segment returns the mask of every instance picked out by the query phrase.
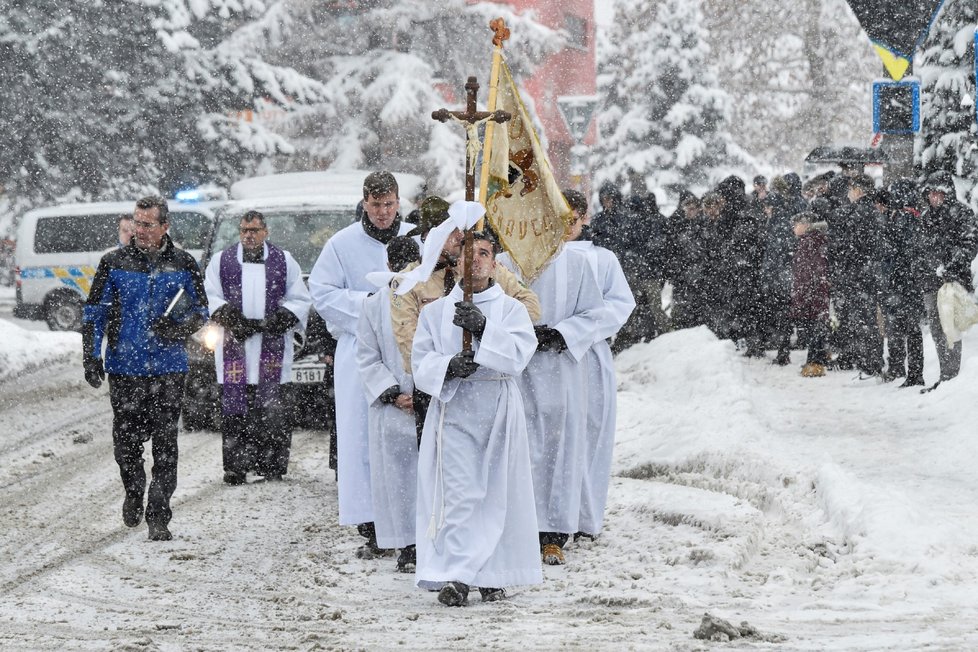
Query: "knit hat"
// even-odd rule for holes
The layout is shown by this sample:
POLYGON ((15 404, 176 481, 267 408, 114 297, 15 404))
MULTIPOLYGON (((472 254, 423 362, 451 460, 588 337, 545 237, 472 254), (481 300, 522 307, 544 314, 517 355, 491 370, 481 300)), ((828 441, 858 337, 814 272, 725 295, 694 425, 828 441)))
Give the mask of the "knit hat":
POLYGON ((419 211, 420 214, 417 226, 405 235, 409 236, 422 235, 444 222, 448 217, 449 202, 437 196, 429 196, 422 201, 419 211))
POLYGON ((929 175, 925 184, 925 191, 933 191, 942 192, 948 195, 954 195, 955 189, 952 174, 946 171, 938 171, 929 175))

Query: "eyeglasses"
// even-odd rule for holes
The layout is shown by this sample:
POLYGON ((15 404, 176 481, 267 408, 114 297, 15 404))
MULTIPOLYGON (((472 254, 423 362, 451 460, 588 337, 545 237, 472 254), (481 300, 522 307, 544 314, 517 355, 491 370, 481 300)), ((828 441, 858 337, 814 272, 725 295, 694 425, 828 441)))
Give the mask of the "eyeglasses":
POLYGON ((243 234, 257 234, 265 230, 264 227, 239 227, 239 232, 243 234))
POLYGON ((155 228, 161 226, 161 222, 154 222, 134 221, 133 224, 135 228, 140 229, 150 229, 155 228))

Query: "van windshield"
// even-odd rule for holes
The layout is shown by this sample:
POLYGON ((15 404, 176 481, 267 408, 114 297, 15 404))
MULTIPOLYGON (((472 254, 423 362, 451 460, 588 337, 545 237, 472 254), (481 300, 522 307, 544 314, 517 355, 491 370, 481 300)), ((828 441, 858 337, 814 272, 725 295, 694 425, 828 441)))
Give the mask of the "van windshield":
MULTIPOLYGON (((38 218, 35 234, 34 250, 37 254, 105 251, 119 244, 118 226, 119 220, 119 213, 104 213, 91 215, 64 215, 38 218)), ((169 232, 175 243, 185 249, 202 249, 211 224, 211 218, 204 214, 184 211, 179 212, 171 211, 169 232)))
POLYGON ((118 214, 98 214, 90 215, 51 216, 38 219, 35 232, 34 252, 39 254, 54 253, 103 251, 118 244, 118 214))
MULTIPOLYGON (((291 253, 300 266, 303 273, 310 273, 326 241, 337 232, 355 221, 356 215, 354 209, 323 209, 304 208, 292 210, 262 210, 269 230, 267 241, 291 253)), ((236 211, 233 215, 225 212, 220 215, 210 252, 212 256, 234 244, 239 242, 238 229, 241 215, 236 211)))

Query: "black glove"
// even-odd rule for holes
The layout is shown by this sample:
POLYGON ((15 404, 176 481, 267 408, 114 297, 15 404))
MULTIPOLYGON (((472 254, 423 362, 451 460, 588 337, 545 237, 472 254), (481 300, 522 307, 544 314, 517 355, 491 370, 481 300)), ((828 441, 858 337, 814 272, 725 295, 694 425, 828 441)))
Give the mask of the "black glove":
POLYGON ((381 394, 377 399, 383 404, 394 404, 400 395, 401 394, 400 387, 396 385, 390 387, 381 394))
POLYGON ((483 335, 486 325, 486 317, 473 302, 466 301, 455 302, 456 311, 453 320, 453 324, 462 328, 479 337, 483 335))
POLYGON ((177 322, 170 317, 161 317, 154 322, 151 326, 151 330, 160 338, 168 341, 175 342, 184 340, 198 330, 203 324, 203 320, 197 315, 193 315, 182 322, 177 322))
POLYGON ((263 332, 270 335, 276 336, 280 336, 299 323, 299 319, 290 311, 284 307, 280 307, 270 316, 264 320, 263 332))
POLYGON ((474 351, 462 351, 454 355, 449 363, 446 373, 446 380, 454 377, 463 378, 470 376, 479 368, 479 364, 474 361, 474 351))
POLYGON ((537 351, 546 351, 561 352, 567 349, 566 341, 560 332, 548 326, 542 325, 533 327, 538 341, 537 351))
POLYGON ((105 373, 102 359, 86 355, 83 360, 84 373, 86 382, 94 388, 99 388, 105 377, 105 373))
POLYGON ((226 303, 211 316, 212 320, 231 332, 232 336, 239 342, 243 342, 252 336, 262 331, 262 325, 261 320, 245 318, 240 310, 230 304, 226 303))

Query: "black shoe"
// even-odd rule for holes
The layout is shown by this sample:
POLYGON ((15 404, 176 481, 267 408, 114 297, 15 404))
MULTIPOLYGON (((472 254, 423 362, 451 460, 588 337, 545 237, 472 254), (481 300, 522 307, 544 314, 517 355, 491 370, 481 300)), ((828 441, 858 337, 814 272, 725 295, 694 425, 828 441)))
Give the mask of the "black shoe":
POLYGON ((396 566, 396 571, 404 573, 410 573, 415 571, 416 567, 416 545, 409 545, 402 549, 397 559, 396 566))
POLYGON ((584 531, 577 531, 573 536, 573 541, 577 541, 582 538, 589 539, 587 540, 593 541, 596 539, 595 535, 583 532, 584 531))
POLYGON ((484 588, 480 587, 479 590, 483 602, 493 602, 502 600, 507 597, 505 590, 501 588, 484 588))
POLYGON ((232 472, 225 472, 223 478, 224 483, 230 485, 234 486, 238 486, 242 485, 246 483, 246 475, 232 472))
POLYGON ((467 584, 460 582, 447 582, 438 593, 438 601, 447 606, 458 607, 466 604, 469 588, 467 584))
POLYGON ((148 540, 155 541, 168 541, 172 540, 172 535, 168 529, 166 524, 148 522, 149 532, 148 540))
POLYGON ((127 495, 124 501, 122 512, 123 523, 130 528, 138 526, 142 519, 144 510, 142 502, 142 496, 133 496, 127 495))
POLYGON ((933 385, 924 389, 922 389, 920 393, 923 394, 931 392, 937 389, 939 385, 943 382, 939 380, 933 385))
POLYGON ((900 388, 905 388, 917 386, 923 386, 924 382, 923 378, 919 378, 907 377, 902 384, 897 387, 900 388))
POLYGON ((905 376, 905 374, 902 370, 890 367, 882 375, 883 382, 888 383, 905 376))
POLYGON ((774 364, 780 366, 786 366, 790 364, 790 353, 787 351, 779 351, 773 363, 774 364))

